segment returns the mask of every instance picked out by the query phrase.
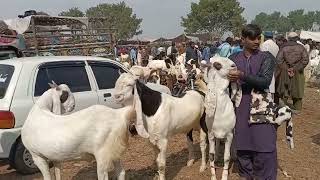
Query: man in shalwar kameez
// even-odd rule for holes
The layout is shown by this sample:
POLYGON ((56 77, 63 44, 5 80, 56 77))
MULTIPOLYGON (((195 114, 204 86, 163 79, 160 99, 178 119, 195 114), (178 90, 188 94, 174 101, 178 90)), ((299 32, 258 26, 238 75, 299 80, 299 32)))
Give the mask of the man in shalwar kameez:
POLYGON ((237 71, 230 71, 228 77, 233 82, 238 82, 242 89, 242 98, 240 104, 236 109, 235 144, 234 144, 237 154, 237 160, 239 167, 239 174, 241 179, 250 180, 256 179, 261 180, 276 180, 277 174, 276 128, 271 124, 249 124, 251 104, 252 97, 251 93, 253 89, 262 91, 268 89, 272 79, 274 71, 276 60, 269 52, 263 52, 259 50, 259 47, 261 39, 261 29, 256 25, 248 24, 242 31, 242 39, 244 47, 243 51, 232 55, 230 58, 237 64, 237 71))

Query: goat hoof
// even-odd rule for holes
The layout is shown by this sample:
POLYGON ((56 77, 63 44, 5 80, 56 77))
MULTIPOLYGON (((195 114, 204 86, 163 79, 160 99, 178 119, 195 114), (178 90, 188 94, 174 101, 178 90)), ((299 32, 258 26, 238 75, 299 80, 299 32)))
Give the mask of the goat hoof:
POLYGON ((159 180, 160 178, 158 174, 156 174, 153 178, 153 180, 159 180))
POLYGON ((223 176, 221 180, 227 180, 228 178, 228 176, 223 176))
POLYGON ((212 180, 217 180, 216 176, 212 176, 211 179, 212 180))
POLYGON ((194 159, 192 159, 188 161, 187 164, 188 167, 192 166, 194 163, 194 159))
POLYGON ((204 172, 206 170, 206 166, 200 166, 200 173, 204 172))

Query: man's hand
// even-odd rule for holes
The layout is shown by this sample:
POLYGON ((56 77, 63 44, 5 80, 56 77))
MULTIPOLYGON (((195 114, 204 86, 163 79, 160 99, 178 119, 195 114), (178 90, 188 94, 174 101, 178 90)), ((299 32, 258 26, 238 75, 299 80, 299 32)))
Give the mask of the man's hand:
POLYGON ((289 77, 293 77, 295 75, 294 70, 293 68, 288 68, 288 73, 289 77))
POLYGON ((239 80, 240 78, 241 77, 245 74, 239 70, 230 70, 228 75, 228 79, 232 82, 235 82, 239 80))

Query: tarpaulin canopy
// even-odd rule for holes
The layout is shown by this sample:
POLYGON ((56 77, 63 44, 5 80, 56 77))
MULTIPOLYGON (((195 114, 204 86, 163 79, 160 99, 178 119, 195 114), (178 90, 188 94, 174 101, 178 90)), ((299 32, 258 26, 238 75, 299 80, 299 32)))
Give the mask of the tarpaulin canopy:
POLYGON ((36 26, 57 26, 70 25, 75 24, 88 25, 88 18, 84 17, 57 17, 51 16, 37 15, 33 15, 35 16, 30 16, 22 18, 17 18, 4 20, 4 21, 7 25, 9 29, 15 30, 18 34, 22 34, 27 31, 30 27, 31 23, 31 19, 33 18, 36 26))
POLYGON ((301 30, 300 37, 302 39, 312 39, 314 41, 320 42, 320 32, 303 31, 302 32, 301 30))

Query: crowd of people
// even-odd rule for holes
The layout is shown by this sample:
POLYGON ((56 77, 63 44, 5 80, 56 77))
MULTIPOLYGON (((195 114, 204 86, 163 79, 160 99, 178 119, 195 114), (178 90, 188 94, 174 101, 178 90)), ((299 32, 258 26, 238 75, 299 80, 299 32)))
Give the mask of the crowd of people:
MULTIPOLYGON (((312 74, 317 74, 317 68, 311 66, 309 62, 312 59, 319 58, 320 42, 316 42, 311 39, 302 40, 297 33, 293 32, 289 33, 286 38, 282 35, 275 36, 271 31, 266 31, 261 34, 261 38, 259 42, 259 50, 263 51, 267 51, 271 53, 273 57, 277 59, 277 69, 273 75, 269 90, 275 96, 276 102, 281 97, 286 103, 289 97, 294 101, 293 106, 296 110, 302 110, 302 101, 304 90, 305 81, 307 81, 311 78, 312 74), (283 73, 283 71, 287 71, 289 73, 283 73)), ((203 61, 209 62, 210 58, 216 55, 224 57, 230 57, 243 51, 244 49, 244 42, 243 38, 234 37, 227 37, 219 42, 215 42, 212 44, 203 44, 192 42, 183 43, 185 42, 172 42, 171 46, 166 48, 162 46, 138 46, 125 49, 123 48, 117 49, 117 55, 128 53, 132 64, 135 65, 147 66, 149 60, 155 59, 160 60, 170 57, 172 59, 176 59, 181 63, 186 64, 191 60, 196 60, 197 64, 203 61)))
POLYGON ((181 42, 173 43, 167 49, 163 47, 141 48, 137 49, 133 48, 130 51, 130 56, 132 63, 144 66, 148 63, 141 62, 153 59, 163 59, 167 57, 174 56, 176 61, 186 65, 190 60, 194 60, 200 64, 204 62, 209 63, 211 57, 216 56, 227 57, 236 63, 237 70, 231 71, 228 76, 231 82, 236 82, 242 87, 242 100, 239 106, 235 109, 237 118, 235 129, 235 138, 234 145, 241 178, 246 179, 277 179, 277 150, 276 146, 277 130, 275 126, 270 124, 261 124, 249 125, 248 120, 250 118, 251 100, 251 92, 255 90, 271 94, 275 103, 283 102, 299 113, 302 109, 302 102, 304 95, 305 81, 312 70, 309 63, 312 58, 318 57, 320 48, 320 43, 310 40, 312 39, 301 40, 296 32, 289 32, 286 37, 282 35, 275 36, 272 32, 267 31, 263 32, 261 28, 257 25, 249 24, 242 31, 241 38, 235 37, 227 37, 220 42, 216 42, 210 45, 191 42, 185 43, 181 42), (289 103, 291 98, 292 103, 289 103))

